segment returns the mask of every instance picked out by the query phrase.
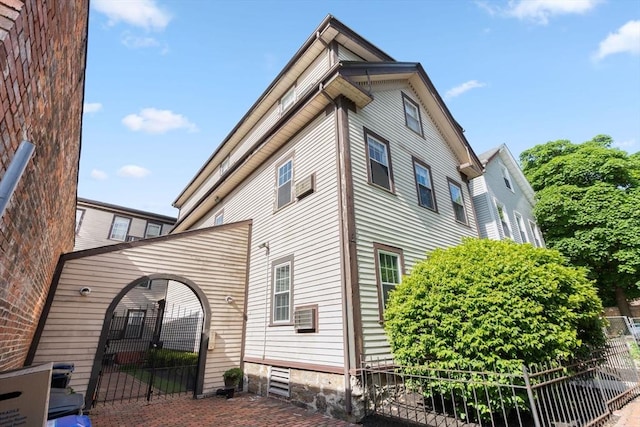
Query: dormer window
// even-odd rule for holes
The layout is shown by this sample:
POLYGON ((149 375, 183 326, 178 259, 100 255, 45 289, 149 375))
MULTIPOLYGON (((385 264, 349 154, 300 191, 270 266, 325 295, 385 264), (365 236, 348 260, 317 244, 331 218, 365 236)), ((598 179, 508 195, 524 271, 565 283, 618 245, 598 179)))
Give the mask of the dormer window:
POLYGON ((281 98, 280 103, 280 112, 282 113, 292 106, 296 99, 295 85, 281 98))

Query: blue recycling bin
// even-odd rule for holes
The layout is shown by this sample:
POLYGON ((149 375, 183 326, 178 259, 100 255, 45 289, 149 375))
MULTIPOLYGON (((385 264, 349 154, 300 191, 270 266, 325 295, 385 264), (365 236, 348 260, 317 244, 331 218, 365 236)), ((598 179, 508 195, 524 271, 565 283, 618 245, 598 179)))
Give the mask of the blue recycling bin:
POLYGON ((54 363, 53 366, 51 381, 51 388, 59 389, 63 389, 67 388, 71 378, 71 374, 72 374, 75 368, 74 363, 62 362, 54 363))
POLYGON ((87 416, 83 415, 70 415, 72 416, 67 416, 53 420, 49 420, 46 425, 46 427, 91 427, 91 421, 87 416))

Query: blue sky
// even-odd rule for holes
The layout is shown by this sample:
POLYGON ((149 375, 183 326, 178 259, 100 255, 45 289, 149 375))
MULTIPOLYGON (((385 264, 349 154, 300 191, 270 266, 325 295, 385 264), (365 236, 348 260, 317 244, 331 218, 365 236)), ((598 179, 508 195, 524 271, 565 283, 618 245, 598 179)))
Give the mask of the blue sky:
POLYGON ((197 171, 327 14, 331 14, 398 61, 421 62, 477 154, 505 142, 516 157, 525 149, 550 140, 565 139, 580 143, 602 133, 611 135, 619 147, 631 153, 640 150, 640 0, 407 1, 253 1, 157 0, 91 0, 82 144, 78 196, 169 215, 178 215, 171 204, 197 171))

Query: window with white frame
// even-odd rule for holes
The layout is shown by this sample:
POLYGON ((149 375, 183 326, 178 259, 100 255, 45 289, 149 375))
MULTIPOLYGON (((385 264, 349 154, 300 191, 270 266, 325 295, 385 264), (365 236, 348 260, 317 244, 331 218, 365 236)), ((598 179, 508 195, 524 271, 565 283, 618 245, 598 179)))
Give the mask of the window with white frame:
POLYGON ((501 166, 502 174, 503 179, 506 187, 512 191, 514 191, 510 175, 507 168, 505 166, 501 166))
POLYGON ((421 118, 420 112, 418 104, 406 95, 407 94, 402 93, 403 102, 405 117, 405 122, 406 126, 412 130, 420 135, 423 135, 422 127, 421 118))
POLYGON ((503 232, 504 237, 507 238, 512 239, 512 235, 510 226, 507 211, 506 213, 504 205, 495 200, 495 203, 501 225, 503 232))
POLYGON ((283 96, 280 100, 280 112, 282 113, 292 106, 294 103, 296 99, 296 95, 295 86, 288 91, 283 96))
POLYGON ((527 235, 526 233, 525 224, 523 218, 518 212, 514 212, 514 213, 516 220, 516 226, 517 226, 520 237, 522 243, 527 243, 528 241, 527 235))
POLYGON ((534 245, 537 247, 542 247, 542 245, 539 232, 537 226, 533 221, 529 220, 528 221, 531 234, 531 235, 534 241, 534 245))
POLYGON ((289 159, 277 167, 277 179, 276 208, 278 209, 292 202, 293 198, 292 194, 293 186, 292 188, 293 172, 293 159, 289 159))
POLYGON ((214 218, 214 225, 216 226, 223 225, 224 221, 224 213, 221 209, 221 211, 217 212, 214 218))
POLYGON ((75 228, 75 233, 77 234, 79 231, 82 221, 85 211, 84 209, 76 209, 75 228))
POLYGON ((431 174, 431 170, 429 166, 414 158, 413 160, 414 166, 414 174, 416 183, 419 205, 436 211, 435 196, 433 189, 431 174))
POLYGON ((147 222, 146 228, 145 231, 145 238, 156 237, 161 235, 162 228, 162 224, 147 222))
POLYGON ((131 309, 127 311, 127 320, 124 334, 124 338, 141 338, 143 333, 144 326, 144 322, 146 315, 146 310, 135 309, 131 309))
POLYGON ((125 241, 127 237, 128 232, 131 220, 130 218, 118 216, 115 216, 110 230, 109 239, 114 240, 125 241))
POLYGON ((293 262, 293 256, 290 256, 274 261, 272 275, 272 324, 290 324, 292 320, 291 315, 292 310, 293 262))
POLYGON ((397 285, 401 283, 402 269, 402 250, 381 245, 374 244, 377 270, 376 272, 378 284, 379 292, 380 316, 383 313, 389 298, 389 294, 397 285))
POLYGON ((389 142, 365 129, 365 136, 367 147, 367 154, 369 170, 369 182, 393 192, 392 179, 392 171, 389 153, 389 142))
POLYGON ((228 155, 222 162, 220 166, 220 174, 222 175, 228 170, 230 161, 228 155))
POLYGON ((455 217, 456 220, 462 223, 467 224, 467 218, 465 208, 463 195, 462 188, 458 183, 450 179, 448 181, 451 199, 455 217))

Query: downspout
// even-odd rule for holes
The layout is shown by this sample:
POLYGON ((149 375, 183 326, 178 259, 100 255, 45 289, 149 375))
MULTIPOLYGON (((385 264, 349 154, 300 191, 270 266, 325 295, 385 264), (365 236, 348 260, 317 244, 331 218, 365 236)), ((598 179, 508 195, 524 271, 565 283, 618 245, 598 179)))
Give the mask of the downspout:
POLYGON ((12 160, 0 181, 0 217, 1 219, 17 186, 35 149, 34 143, 24 140, 20 145, 16 151, 12 160))

